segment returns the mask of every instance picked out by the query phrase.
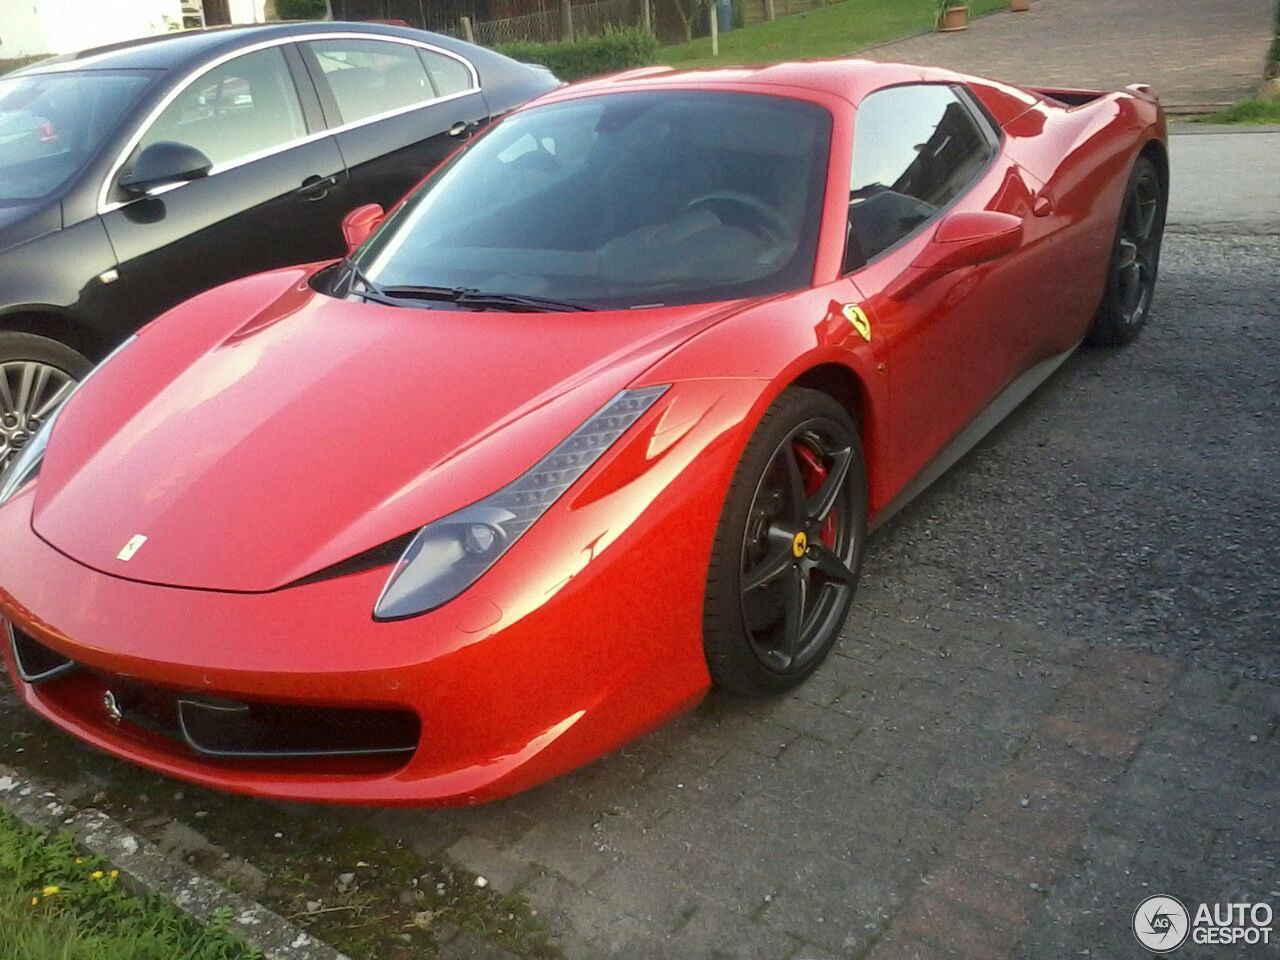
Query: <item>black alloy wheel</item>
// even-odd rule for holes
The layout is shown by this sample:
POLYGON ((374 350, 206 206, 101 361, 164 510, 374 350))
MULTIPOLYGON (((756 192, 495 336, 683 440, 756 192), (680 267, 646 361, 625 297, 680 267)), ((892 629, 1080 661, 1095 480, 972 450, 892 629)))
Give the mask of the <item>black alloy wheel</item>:
POLYGON ((1166 216, 1166 202, 1159 174, 1150 159, 1143 157, 1137 161, 1127 186, 1116 236, 1104 299, 1089 335, 1089 342, 1100 345, 1123 345, 1135 339, 1149 316, 1156 284, 1166 216))
POLYGON ((704 636, 710 672, 717 685, 739 693, 758 694, 788 689, 806 679, 825 659, 840 633, 855 593, 866 534, 866 484, 860 440, 848 412, 830 396, 812 390, 791 389, 774 404, 751 439, 734 480, 717 535, 708 587, 704 636))

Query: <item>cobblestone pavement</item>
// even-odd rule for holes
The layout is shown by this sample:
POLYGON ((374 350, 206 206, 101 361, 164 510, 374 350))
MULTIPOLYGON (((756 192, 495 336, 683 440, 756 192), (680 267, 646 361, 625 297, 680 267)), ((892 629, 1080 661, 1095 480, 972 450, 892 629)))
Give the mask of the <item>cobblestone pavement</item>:
MULTIPOLYGON (((550 921, 570 958, 1044 958, 1143 956, 1128 926, 1139 900, 1159 891, 1190 902, 1265 899, 1280 909, 1280 650, 1280 493, 1279 279, 1280 237, 1173 236, 1169 239, 1157 315, 1140 343, 1122 352, 1080 354, 986 442, 873 540, 858 604, 836 655, 792 697, 756 703, 714 696, 696 712, 580 772, 492 807, 439 813, 396 811, 373 815, 383 831, 452 856, 502 890, 519 891, 550 921)), ((1276 956, 1274 949, 1187 947, 1178 956, 1276 956)))
POLYGON ((931 33, 874 48, 862 55, 877 59, 937 65, 1021 84, 1109 89, 1135 82, 1152 83, 1167 105, 1178 107, 1230 103, 1251 95, 1261 82, 1265 56, 1274 30, 1274 0, 1036 0, 1030 13, 1003 12, 976 20, 966 32, 931 33))

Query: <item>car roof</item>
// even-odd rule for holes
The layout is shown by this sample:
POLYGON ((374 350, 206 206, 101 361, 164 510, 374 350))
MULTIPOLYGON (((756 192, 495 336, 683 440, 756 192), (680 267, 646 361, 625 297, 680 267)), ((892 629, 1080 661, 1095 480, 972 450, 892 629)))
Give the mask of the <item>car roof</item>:
POLYGON ((898 84, 916 82, 967 82, 971 79, 946 70, 915 65, 845 58, 839 59, 781 63, 761 66, 733 66, 679 71, 669 67, 642 68, 574 85, 563 90, 564 95, 585 92, 601 92, 658 87, 697 88, 744 86, 774 86, 780 89, 814 91, 856 101, 872 90, 898 84))
POLYGON ((134 69, 169 70, 191 66, 243 46, 268 40, 330 32, 357 33, 431 41, 451 49, 458 44, 449 38, 410 28, 378 23, 331 21, 288 21, 263 24, 226 26, 182 31, 137 39, 48 58, 16 71, 11 75, 95 69, 134 69))

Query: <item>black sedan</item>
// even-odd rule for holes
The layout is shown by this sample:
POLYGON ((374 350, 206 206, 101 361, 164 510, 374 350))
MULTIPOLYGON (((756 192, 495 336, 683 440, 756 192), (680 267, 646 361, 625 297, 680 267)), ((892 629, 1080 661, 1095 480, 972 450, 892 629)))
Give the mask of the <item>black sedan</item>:
POLYGON ((390 206, 471 132, 559 83, 548 71, 448 37, 388 25, 345 23, 291 23, 189 32, 61 56, 0 77, 0 465, 13 455, 99 357, 145 322, 196 293, 254 271, 339 256, 346 251, 339 224, 347 212, 368 202, 390 206))

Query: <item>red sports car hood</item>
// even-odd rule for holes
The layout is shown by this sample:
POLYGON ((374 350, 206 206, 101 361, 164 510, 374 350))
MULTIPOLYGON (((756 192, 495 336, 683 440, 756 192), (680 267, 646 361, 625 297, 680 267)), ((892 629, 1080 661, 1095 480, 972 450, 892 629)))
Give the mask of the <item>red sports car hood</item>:
POLYGON ((33 522, 38 535, 77 561, 113 575, 167 585, 233 591, 269 591, 388 541, 489 494, 517 477, 658 358, 734 309, 729 305, 575 314, 465 312, 402 308, 342 301, 312 292, 301 269, 242 280, 189 302, 150 327, 77 394, 58 421, 38 482, 33 522), (137 536, 147 539, 129 560, 124 546, 137 536))

